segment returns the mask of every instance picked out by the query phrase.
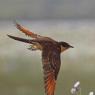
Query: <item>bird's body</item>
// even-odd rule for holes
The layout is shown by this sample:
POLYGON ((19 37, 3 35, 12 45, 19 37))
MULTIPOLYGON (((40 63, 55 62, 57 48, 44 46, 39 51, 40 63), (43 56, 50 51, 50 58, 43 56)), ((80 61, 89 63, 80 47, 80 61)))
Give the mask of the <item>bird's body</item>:
POLYGON ((55 87, 57 78, 61 63, 60 57, 60 53, 70 48, 72 48, 72 46, 65 42, 59 42, 52 39, 51 38, 38 35, 32 32, 18 24, 16 24, 16 27, 21 31, 27 35, 33 38, 34 39, 29 40, 31 39, 25 39, 17 37, 16 37, 9 35, 8 36, 13 39, 24 42, 31 44, 31 47, 28 49, 33 50, 38 50, 42 51, 42 59, 43 69, 44 75, 45 91, 46 95, 54 95, 55 87))

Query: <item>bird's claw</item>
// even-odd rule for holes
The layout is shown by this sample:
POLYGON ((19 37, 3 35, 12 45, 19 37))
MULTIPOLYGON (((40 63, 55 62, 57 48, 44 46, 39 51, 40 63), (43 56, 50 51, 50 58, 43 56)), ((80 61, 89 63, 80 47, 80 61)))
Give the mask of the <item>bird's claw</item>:
POLYGON ((33 51, 37 50, 37 47, 35 45, 31 45, 28 49, 33 51))

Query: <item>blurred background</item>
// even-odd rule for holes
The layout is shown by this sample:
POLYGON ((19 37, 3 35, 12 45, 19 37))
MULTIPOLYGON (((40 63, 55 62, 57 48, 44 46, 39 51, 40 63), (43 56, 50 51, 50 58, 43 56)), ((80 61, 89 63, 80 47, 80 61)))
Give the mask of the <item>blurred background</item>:
POLYGON ((42 67, 41 56, 41 52, 39 51, 33 52, 28 50, 29 45, 21 42, 15 41, 7 37, 7 34, 9 34, 22 37, 27 38, 24 34, 18 31, 15 26, 14 21, 15 20, 22 25, 28 28, 32 31, 41 35, 49 36, 59 41, 65 41, 71 44, 75 48, 67 50, 64 54, 61 54, 61 59, 62 63, 60 71, 57 82, 55 95, 71 95, 70 90, 75 82, 78 80, 80 81, 82 90, 82 95, 87 95, 89 91, 95 91, 95 0, 0 0, 0 95, 44 95, 43 72, 42 67))

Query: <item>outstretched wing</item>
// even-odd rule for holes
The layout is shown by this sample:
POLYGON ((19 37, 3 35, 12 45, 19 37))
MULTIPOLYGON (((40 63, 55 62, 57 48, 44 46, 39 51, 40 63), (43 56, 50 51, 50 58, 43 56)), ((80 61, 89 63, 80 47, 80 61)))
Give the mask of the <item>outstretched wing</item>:
POLYGON ((55 87, 58 74, 60 67, 60 62, 61 64, 60 59, 60 53, 57 49, 51 50, 47 49, 49 50, 43 50, 42 55, 42 60, 44 72, 44 77, 45 89, 46 95, 54 95, 55 87))
POLYGON ((20 31, 33 38, 38 38, 43 37, 32 32, 24 27, 17 23, 16 24, 17 29, 21 30, 20 31))
POLYGON ((27 39, 22 38, 9 35, 6 35, 9 37, 15 40, 23 42, 32 44, 33 40, 27 39))

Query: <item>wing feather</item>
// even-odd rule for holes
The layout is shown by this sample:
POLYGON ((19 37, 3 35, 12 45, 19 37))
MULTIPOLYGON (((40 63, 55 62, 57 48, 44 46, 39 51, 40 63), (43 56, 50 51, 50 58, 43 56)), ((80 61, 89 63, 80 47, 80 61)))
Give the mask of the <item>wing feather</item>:
POLYGON ((60 67, 60 62, 61 64, 60 59, 60 52, 56 49, 55 51, 55 49, 52 51, 48 49, 49 50, 43 50, 42 57, 43 64, 44 76, 45 89, 46 95, 54 95, 55 87, 58 74, 60 67))
POLYGON ((43 37, 32 32, 26 28, 17 23, 16 24, 16 28, 20 30, 22 32, 26 34, 24 35, 27 35, 33 38, 38 38, 43 37))

